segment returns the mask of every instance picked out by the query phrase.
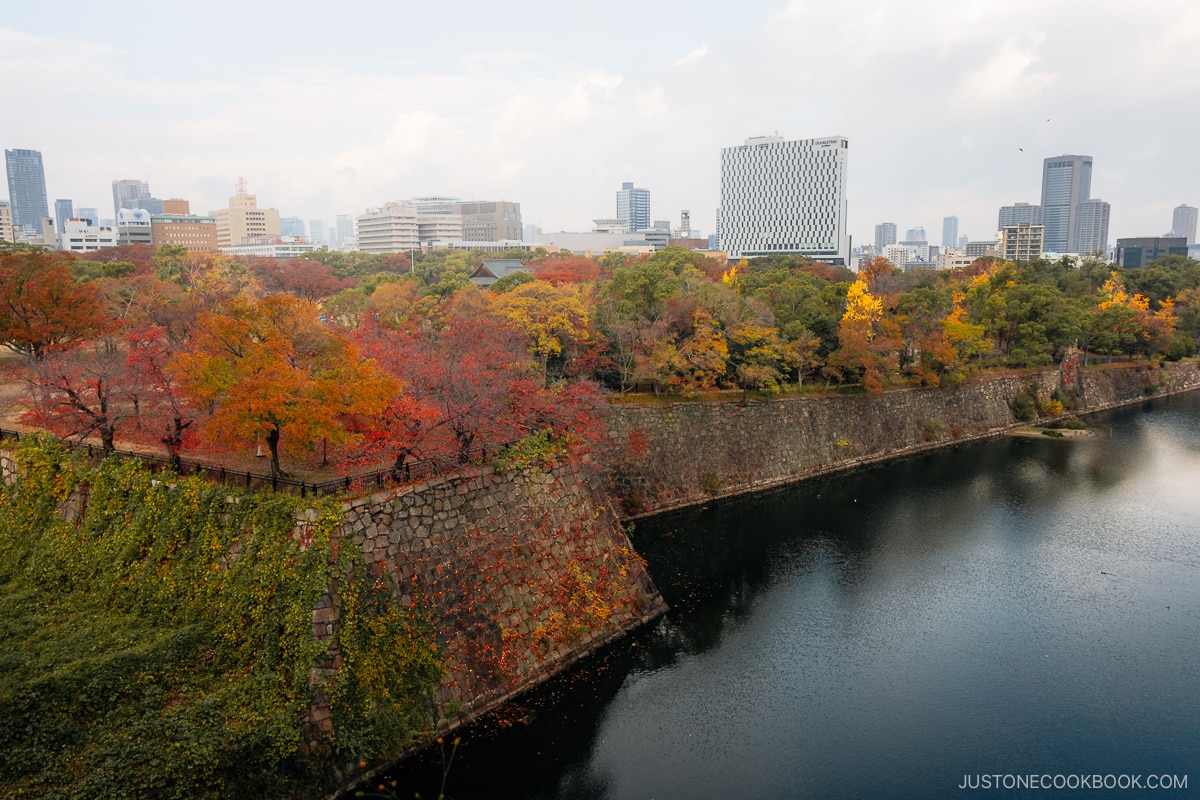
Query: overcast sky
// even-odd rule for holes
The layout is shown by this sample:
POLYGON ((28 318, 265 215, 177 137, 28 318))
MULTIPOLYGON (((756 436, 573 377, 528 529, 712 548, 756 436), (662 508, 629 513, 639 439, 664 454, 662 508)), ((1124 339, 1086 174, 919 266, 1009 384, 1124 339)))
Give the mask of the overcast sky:
POLYGON ((1042 158, 1066 152, 1094 156, 1092 195, 1112 203, 1110 238, 1167 232, 1174 205, 1200 205, 1200 4, 1192 0, 950 0, 946 2, 849 0, 611 1, 600 3, 500 1, 312 3, 248 1, 81 3, 23 3, 0 22, 0 147, 42 150, 50 201, 65 197, 110 217, 113 178, 146 179, 156 197, 186 197, 200 213, 223 206, 241 175, 262 204, 309 221, 425 194, 521 202, 524 220, 548 231, 589 229, 591 219, 615 214, 615 192, 625 180, 651 190, 652 217, 678 223, 679 209, 690 208, 693 227, 713 233, 721 148, 775 131, 786 138, 849 137, 849 229, 857 245, 872 241, 874 224, 891 220, 903 231, 921 224, 938 243, 944 215, 960 217, 959 231, 979 239, 994 230, 999 205, 1039 201, 1042 158))

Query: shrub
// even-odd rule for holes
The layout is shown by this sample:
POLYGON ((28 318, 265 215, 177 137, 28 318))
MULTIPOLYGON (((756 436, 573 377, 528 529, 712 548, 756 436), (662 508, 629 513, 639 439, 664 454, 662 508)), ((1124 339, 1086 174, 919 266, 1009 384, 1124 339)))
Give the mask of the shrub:
POLYGON ((947 428, 946 422, 942 420, 928 419, 923 423, 921 433, 922 441, 927 442, 937 441, 945 435, 947 428))
POLYGON ((1063 404, 1060 400, 1052 399, 1041 403, 1038 408, 1040 416, 1058 416, 1062 414, 1064 410, 1063 404))
POLYGON ((1010 407, 1015 418, 1020 421, 1033 421, 1037 416, 1037 408, 1034 399, 1027 394, 1023 393, 1014 397, 1010 402, 1010 407))

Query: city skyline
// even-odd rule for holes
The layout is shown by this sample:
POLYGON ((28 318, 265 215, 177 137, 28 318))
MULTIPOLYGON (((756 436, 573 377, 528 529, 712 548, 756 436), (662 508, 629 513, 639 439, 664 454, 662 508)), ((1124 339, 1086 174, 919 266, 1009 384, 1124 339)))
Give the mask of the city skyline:
POLYGON ((439 10, 379 7, 380 23, 311 30, 294 26, 278 41, 254 33, 279 26, 281 3, 246 8, 238 30, 222 23, 233 4, 215 3, 213 15, 156 7, 156 23, 174 37, 143 36, 134 13, 111 19, 93 5, 69 2, 0 22, 0 69, 42 75, 47 86, 89 77, 90 103, 69 113, 40 88, 10 80, 0 90, 0 103, 26 111, 0 122, 0 146, 42 151, 49 197, 72 198, 76 207, 106 207, 112 180, 132 175, 154 186, 158 197, 187 197, 199 211, 221 206, 243 175, 265 205, 306 220, 353 216, 389 201, 430 194, 521 202, 525 220, 546 230, 587 230, 592 219, 610 215, 613 187, 629 179, 654 191, 655 218, 673 220, 690 208, 693 228, 715 233, 720 148, 759 135, 803 140, 837 130, 855 144, 847 188, 849 231, 856 244, 867 244, 881 219, 933 229, 946 215, 959 217, 959 231, 977 239, 992 235, 997 207, 1017 200, 1037 203, 1042 159, 1061 153, 1087 153, 1095 159, 1094 183, 1112 207, 1110 238, 1159 234, 1179 203, 1196 205, 1200 174, 1186 124, 1148 125, 1158 111, 1192 95, 1200 82, 1200 11, 1173 0, 1142 9, 1099 3, 1082 16, 1071 3, 1013 2, 994 8, 852 2, 847 8, 752 0, 732 15, 673 1, 650 7, 618 2, 612 13, 585 19, 557 6, 514 15, 482 5, 453 18, 454 37, 413 37, 397 47, 383 33, 415 25, 452 24, 439 10), (1097 60, 1088 43, 1117 36, 1126 44, 1121 59, 1097 60), (898 37, 922 43, 897 60, 884 44, 898 37), (783 68, 796 41, 805 42, 805 66, 783 68), (1093 109, 1116 105, 1124 112, 1099 125, 1093 109), (824 63, 839 63, 839 80, 826 81, 824 63), (917 108, 944 108, 933 126, 917 108), (628 27, 621 9, 638 12, 642 25, 628 27), (805 97, 794 109, 767 97, 805 97), (759 76, 775 74, 769 91, 759 76))

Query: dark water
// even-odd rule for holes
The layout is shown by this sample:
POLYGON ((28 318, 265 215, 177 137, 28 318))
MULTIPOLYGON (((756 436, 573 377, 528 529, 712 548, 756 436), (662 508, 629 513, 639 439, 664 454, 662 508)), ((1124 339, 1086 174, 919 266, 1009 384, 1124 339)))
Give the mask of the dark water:
MULTIPOLYGON (((631 535, 673 611, 655 627, 616 645, 487 724, 466 731, 447 780, 447 797, 459 800, 519 798, 700 799, 830 797, 1080 796, 1080 791, 959 791, 966 774, 1189 775, 1186 791, 1082 791, 1083 796, 1200 797, 1200 394, 1194 393, 1092 421, 1099 436, 1079 441, 1006 439, 976 444, 755 497, 640 522, 631 535)), ((436 797, 441 772, 436 752, 398 768, 399 797, 436 797)))

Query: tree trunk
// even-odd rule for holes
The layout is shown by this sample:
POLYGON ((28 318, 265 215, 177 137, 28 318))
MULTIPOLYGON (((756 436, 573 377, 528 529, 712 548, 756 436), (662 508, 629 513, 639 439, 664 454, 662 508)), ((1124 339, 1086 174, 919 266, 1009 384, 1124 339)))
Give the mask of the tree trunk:
POLYGON ((173 418, 172 426, 162 438, 162 442, 166 447, 171 465, 177 474, 182 474, 182 467, 180 453, 185 428, 187 427, 178 415, 173 418))
POLYGON ((272 427, 265 436, 270 453, 270 476, 274 478, 287 476, 281 468, 279 454, 279 447, 280 433, 278 427, 272 427))

